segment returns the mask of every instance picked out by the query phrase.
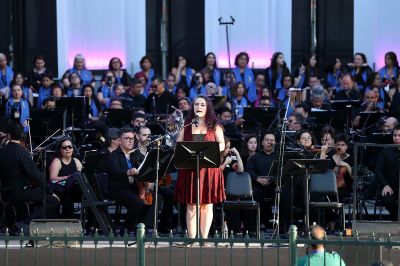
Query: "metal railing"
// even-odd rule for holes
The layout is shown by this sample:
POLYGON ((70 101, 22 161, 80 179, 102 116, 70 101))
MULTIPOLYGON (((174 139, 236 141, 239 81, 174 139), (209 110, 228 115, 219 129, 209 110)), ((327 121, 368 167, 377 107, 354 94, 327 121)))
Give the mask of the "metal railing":
POLYGON ((37 234, 29 236, 21 234, 17 236, 11 236, 7 233, 0 237, 0 265, 115 265, 208 265, 297 265, 298 258, 302 257, 310 262, 313 255, 307 256, 307 246, 314 244, 323 244, 325 248, 322 255, 324 259, 334 252, 343 259, 346 265, 369 265, 373 262, 379 260, 400 261, 400 250, 393 247, 400 247, 400 241, 389 236, 377 237, 373 235, 369 238, 351 237, 338 237, 321 240, 312 240, 309 236, 304 238, 298 237, 297 227, 292 225, 289 232, 289 238, 283 239, 257 239, 251 238, 247 235, 243 238, 234 238, 232 234, 227 238, 223 238, 217 232, 213 238, 205 239, 191 239, 187 237, 174 237, 171 233, 168 237, 146 236, 144 224, 139 224, 136 237, 111 235, 103 236, 96 234, 92 236, 70 236, 67 231, 63 236, 48 235, 43 237, 37 234), (24 248, 27 242, 33 243, 33 248, 24 248))

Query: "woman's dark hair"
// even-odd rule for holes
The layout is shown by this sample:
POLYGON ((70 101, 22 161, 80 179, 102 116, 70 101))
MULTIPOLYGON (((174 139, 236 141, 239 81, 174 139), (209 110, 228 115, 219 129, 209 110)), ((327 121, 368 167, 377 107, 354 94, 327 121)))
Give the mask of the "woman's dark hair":
POLYGON ((195 85, 196 81, 196 75, 201 75, 203 81, 203 85, 204 85, 204 81, 205 81, 203 73, 199 71, 198 71, 194 73, 192 77, 191 83, 191 87, 194 87, 196 84, 195 85))
POLYGON ((387 55, 389 58, 390 56, 390 58, 393 62, 393 66, 398 68, 399 66, 399 65, 396 53, 392 52, 394 51, 390 51, 385 54, 385 59, 387 55))
POLYGON ((341 63, 341 59, 337 57, 335 57, 328 59, 327 62, 325 69, 325 74, 332 73, 333 73, 334 68, 336 64, 336 60, 339 60, 341 63))
POLYGON ((45 57, 41 54, 37 54, 34 58, 33 63, 36 63, 37 60, 43 60, 45 63, 45 57))
POLYGON ((248 141, 253 138, 255 138, 257 142, 257 149, 255 150, 258 150, 258 144, 259 142, 256 135, 254 134, 250 134, 245 136, 242 142, 241 149, 241 154, 240 152, 241 158, 246 159, 249 157, 249 152, 247 146, 248 141))
POLYGON ((73 143, 72 139, 68 137, 62 137, 57 143, 56 151, 55 153, 55 157, 53 158, 57 158, 61 159, 62 157, 61 152, 61 148, 64 142, 69 141, 70 141, 73 148, 73 152, 72 157, 75 157, 77 152, 77 150, 74 144, 73 143))
POLYGON ((198 95, 193 101, 191 104, 191 107, 185 120, 185 124, 190 124, 195 117, 194 108, 195 101, 200 98, 205 100, 207 109, 206 110, 205 122, 208 129, 215 129, 215 128, 219 123, 218 124, 218 119, 215 113, 213 105, 210 99, 206 96, 202 95, 198 95))
POLYGON ((305 69, 306 77, 310 77, 311 75, 316 76, 319 78, 318 61, 317 61, 315 66, 313 67, 310 66, 310 61, 312 57, 315 57, 316 61, 317 59, 317 55, 314 53, 310 53, 303 61, 303 65, 307 68, 305 69), (315 72, 312 72, 313 71, 315 72))
POLYGON ((16 84, 16 79, 18 75, 21 75, 23 79, 23 83, 22 86, 24 85, 26 81, 25 77, 22 72, 16 72, 13 77, 13 79, 10 85, 12 89, 12 86, 16 84))
POLYGON ((240 82, 236 82, 232 87, 231 95, 234 95, 236 98, 237 94, 237 90, 239 86, 239 85, 243 85, 244 89, 244 95, 242 96, 246 97, 247 95, 246 85, 242 82, 238 81, 240 82))
POLYGON ((240 57, 245 56, 246 56, 247 60, 247 65, 249 62, 250 58, 247 52, 240 52, 240 53, 236 55, 235 60, 235 65, 238 66, 238 61, 240 57))
MULTIPOLYGON (((271 79, 268 78, 269 81, 270 79, 270 84, 267 85, 274 87, 272 88, 275 88, 275 84, 279 74, 278 70, 279 66, 278 62, 277 61, 278 57, 284 53, 280 52, 275 52, 272 57, 271 59, 271 63, 270 67, 271 71, 271 79)), ((284 62, 281 70, 282 72, 282 77, 281 84, 283 80, 283 75, 287 75, 288 73, 290 76, 289 68, 288 70, 285 60, 284 62)), ((265 73, 268 75, 269 75, 269 73, 265 73)))
POLYGON ((209 55, 213 55, 215 59, 215 61, 213 67, 216 68, 217 68, 216 57, 215 53, 211 52, 208 52, 205 56, 203 62, 204 67, 207 67, 207 58, 209 55))
POLYGON ((90 88, 92 90, 92 94, 91 98, 94 102, 96 106, 96 107, 100 113, 102 107, 101 106, 101 105, 97 97, 96 96, 95 90, 94 89, 92 85, 88 84, 87 84, 83 86, 82 89, 81 95, 84 95, 84 92, 85 88, 90 88))
POLYGON ((174 65, 177 69, 178 68, 179 62, 179 57, 181 57, 185 59, 186 61, 186 66, 187 68, 190 64, 190 62, 187 56, 183 54, 179 54, 175 59, 174 65))
POLYGON ((142 57, 139 63, 140 63, 140 67, 143 71, 143 69, 142 65, 145 60, 148 60, 150 63, 152 68, 154 65, 154 64, 153 60, 148 56, 146 55, 142 57))
POLYGON ((115 58, 116 59, 119 61, 121 68, 121 70, 123 65, 121 60, 119 59, 121 58, 115 57, 114 57, 110 59, 108 68, 110 69, 108 70, 113 70, 112 66, 112 62, 115 58))
POLYGON ((360 52, 358 52, 354 54, 354 57, 358 55, 362 58, 363 62, 363 63, 367 63, 367 58, 365 54, 360 52))
POLYGON ((70 83, 70 85, 72 85, 71 80, 72 75, 77 75, 78 76, 80 80, 80 82, 81 86, 83 82, 81 76, 80 77, 79 73, 75 72, 73 72, 68 75, 68 79, 70 83))

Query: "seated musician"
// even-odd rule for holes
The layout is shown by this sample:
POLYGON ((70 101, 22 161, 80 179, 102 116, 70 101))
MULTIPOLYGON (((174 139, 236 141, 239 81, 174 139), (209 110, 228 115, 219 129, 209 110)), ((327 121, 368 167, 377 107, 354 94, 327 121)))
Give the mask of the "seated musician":
MULTIPOLYGON (((347 136, 343 134, 340 134, 334 137, 335 147, 335 152, 333 155, 329 154, 324 158, 322 158, 322 154, 326 153, 328 146, 326 144, 321 147, 321 159, 330 159, 328 169, 333 169, 336 176, 337 185, 338 189, 339 202, 343 202, 345 197, 350 197, 352 190, 352 185, 353 181, 352 172, 353 159, 351 155, 347 153, 348 145, 349 144, 347 136)), ((332 233, 335 231, 335 221, 338 216, 328 210, 326 219, 328 222, 328 227, 332 233)))
POLYGON ((335 135, 335 129, 329 126, 326 126, 321 129, 321 154, 320 159, 322 159, 331 158, 335 153, 335 143, 334 139, 335 135))
POLYGON ((133 149, 135 137, 134 132, 129 128, 122 128, 118 133, 121 144, 117 150, 113 151, 111 158, 111 164, 108 195, 110 199, 112 199, 116 201, 127 208, 127 214, 124 228, 130 233, 136 231, 136 225, 146 213, 149 209, 141 197, 140 197, 135 177, 138 173, 137 167, 139 166, 134 163, 134 156, 131 150, 133 149))
MULTIPOLYGON (((292 212, 295 206, 299 209, 304 210, 304 175, 300 174, 301 175, 294 175, 293 184, 290 182, 285 182, 282 186, 280 209, 281 214, 280 219, 280 224, 282 232, 286 233, 288 228, 295 221, 292 221, 293 217, 294 217, 292 212)), ((303 130, 298 133, 296 138, 298 145, 301 149, 298 155, 298 159, 315 159, 320 158, 318 154, 319 150, 315 148, 316 141, 311 131, 303 130)))
MULTIPOLYGON (((230 172, 237 172, 239 173, 244 171, 243 161, 242 160, 240 154, 235 147, 232 147, 230 139, 224 135, 225 148, 221 155, 221 163, 220 168, 224 175, 225 183, 227 177, 230 172)), ((244 211, 230 210, 226 210, 226 218, 229 230, 230 232, 231 230, 235 233, 241 233, 241 221, 242 219, 246 225, 246 220, 244 219, 249 212, 244 211)))
POLYGON ((55 192, 61 201, 62 210, 61 217, 65 219, 74 219, 74 202, 81 202, 82 193, 79 187, 76 183, 73 174, 82 170, 82 164, 75 156, 75 150, 71 139, 67 138, 63 138, 58 143, 55 157, 52 161, 49 168, 50 186, 55 192))
MULTIPOLYGON (((159 185, 158 192, 162 199, 162 204, 157 205, 162 207, 160 218, 160 224, 158 227, 158 231, 164 234, 168 234, 171 228, 172 219, 173 213, 173 192, 169 186, 170 181, 167 182, 165 178, 160 176, 159 179, 159 185)), ((141 164, 144 160, 145 156, 148 151, 148 146, 151 139, 151 131, 148 127, 144 126, 137 129, 136 133, 137 143, 137 148, 133 154, 134 160, 137 165, 141 164)), ((154 183, 143 182, 141 188, 141 192, 139 189, 139 195, 143 198, 149 193, 154 194, 154 183)), ((154 161, 154 169, 156 163, 154 161)))
MULTIPOLYGON (((397 220, 398 203, 397 198, 398 200, 399 174, 399 169, 400 149, 395 147, 387 147, 383 149, 378 158, 375 170, 375 174, 376 178, 380 183, 382 189, 381 194, 382 198, 381 200, 383 204, 390 214, 390 218, 394 221, 397 220)), ((400 144, 400 126, 396 126, 393 131, 393 144, 400 144)))
POLYGON ((31 202, 38 204, 35 212, 22 221, 16 224, 18 230, 23 229, 25 234, 29 234, 29 224, 32 219, 48 218, 46 219, 56 218, 59 207, 59 199, 48 186, 44 186, 44 176, 39 171, 30 156, 26 148, 19 143, 23 137, 23 129, 22 125, 14 123, 7 124, 7 132, 10 138, 9 142, 0 150, 0 173, 1 187, 3 200, 16 204, 31 202), (43 205, 44 196, 46 201, 46 205, 43 205), (44 187, 47 193, 42 192, 44 187), (33 187, 32 183, 36 184, 33 187))
POLYGON ((109 174, 110 170, 109 163, 111 159, 111 153, 117 149, 120 145, 120 139, 118 135, 120 129, 116 128, 108 128, 105 134, 105 146, 101 151, 100 157, 99 158, 96 164, 96 169, 97 173, 105 173, 109 174))
POLYGON ((276 139, 274 133, 266 131, 262 136, 263 136, 261 144, 262 150, 254 155, 248 159, 246 171, 249 173, 252 179, 253 193, 254 200, 260 203, 261 219, 261 223, 264 223, 265 227, 269 225, 269 219, 272 218, 272 214, 271 209, 272 201, 265 201, 264 198, 275 198, 275 185, 271 183, 270 174, 272 167, 275 155, 274 149, 276 144, 276 139))
MULTIPOLYGON (((337 183, 339 194, 339 200, 342 201, 343 197, 350 196, 352 189, 352 171, 353 159, 351 155, 347 152, 349 143, 347 135, 340 134, 334 137, 335 145, 335 154, 331 157, 328 156, 327 159, 330 159, 329 165, 328 169, 333 169, 336 175, 337 179, 337 183)), ((326 146, 324 146, 320 149, 325 149, 326 146)))

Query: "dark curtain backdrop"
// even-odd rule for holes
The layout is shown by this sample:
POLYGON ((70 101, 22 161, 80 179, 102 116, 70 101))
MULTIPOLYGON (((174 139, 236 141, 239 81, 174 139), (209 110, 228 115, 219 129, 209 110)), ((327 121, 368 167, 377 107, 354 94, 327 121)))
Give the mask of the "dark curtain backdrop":
MULTIPOLYGON (((26 72, 31 69, 34 56, 39 53, 43 54, 47 59, 48 66, 57 74, 57 39, 56 0, 2 0, 0 11, 0 37, 0 51, 9 55, 9 47, 12 36, 14 41, 14 69, 26 72), (13 23, 9 22, 13 14, 13 23)), ((193 68, 197 70, 201 69, 205 51, 204 42, 204 0, 169 0, 169 44, 168 69, 172 68, 175 58, 181 53, 188 57, 193 68)), ((346 63, 351 60, 353 53, 353 18, 354 0, 317 0, 317 52, 321 69, 325 67, 326 62, 332 57, 339 56, 346 63)), ((310 53, 310 0, 301 1, 292 0, 292 69, 298 67, 304 56, 310 53)), ((161 8, 161 0, 146 0, 146 23, 147 33, 146 40, 147 44, 146 53, 154 59, 156 71, 161 73, 160 30, 161 8)))

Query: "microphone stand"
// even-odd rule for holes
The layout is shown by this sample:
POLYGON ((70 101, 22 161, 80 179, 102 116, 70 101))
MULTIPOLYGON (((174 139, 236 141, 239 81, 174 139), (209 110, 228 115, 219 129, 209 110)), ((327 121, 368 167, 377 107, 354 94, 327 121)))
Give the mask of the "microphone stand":
MULTIPOLYGON (((275 202, 275 207, 276 213, 275 211, 273 222, 275 227, 274 232, 277 231, 276 232, 276 236, 279 237, 279 230, 280 208, 280 197, 282 181, 284 164, 283 166, 283 163, 285 150, 286 136, 286 132, 288 116, 288 111, 290 103, 291 97, 289 92, 288 95, 288 100, 284 117, 282 120, 282 124, 280 125, 281 129, 281 133, 279 146, 278 157, 278 172, 277 183, 275 193, 276 193, 275 202)), ((271 237, 272 238, 274 237, 274 233, 273 233, 271 237)))
POLYGON ((219 25, 225 25, 226 33, 227 52, 228 58, 229 72, 230 74, 232 67, 231 69, 230 53, 230 49, 229 32, 229 27, 230 25, 234 25, 235 20, 231 15, 230 17, 230 21, 222 21, 222 17, 221 17, 218 19, 219 23, 219 25))
POLYGON ((41 158, 42 158, 43 178, 43 219, 46 219, 46 181, 47 157, 47 148, 51 146, 58 141, 58 139, 43 147, 44 148, 36 152, 36 154, 33 154, 33 151, 37 150, 39 148, 50 139, 59 131, 62 129, 58 129, 46 139, 41 143, 34 149, 32 151, 32 159, 33 157, 33 156, 39 153, 41 158), (44 155, 43 153, 44 151, 44 155))
MULTIPOLYGON (((156 144, 157 153, 156 170, 155 193, 154 213, 153 228, 153 232, 152 237, 157 238, 158 236, 158 193, 159 171, 159 166, 160 168, 159 160, 161 141, 168 135, 161 135, 143 146, 147 147, 154 143, 156 144)), ((177 132, 182 130, 188 126, 195 124, 197 119, 194 120, 187 124, 177 128, 174 132, 177 132)), ((139 149, 140 148, 136 148, 128 152, 132 153, 139 149)), ((133 242, 127 245, 130 246, 136 243, 137 242, 133 242)), ((149 246, 152 245, 150 241, 149 246)))

